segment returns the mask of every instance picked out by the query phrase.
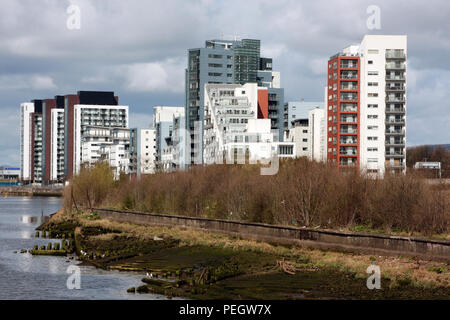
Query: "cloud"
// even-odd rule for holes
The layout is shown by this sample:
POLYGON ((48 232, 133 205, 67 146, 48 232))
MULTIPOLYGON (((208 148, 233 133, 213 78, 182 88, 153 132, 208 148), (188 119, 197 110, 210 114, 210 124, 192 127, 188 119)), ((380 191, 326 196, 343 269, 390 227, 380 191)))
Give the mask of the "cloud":
POLYGON ((181 63, 181 59, 169 59, 159 62, 139 63, 120 67, 120 71, 124 76, 125 88, 131 91, 144 92, 152 92, 156 91, 171 92, 184 92, 184 70, 185 66, 181 63))
POLYGON ((7 75, 0 75, 0 90, 16 90, 23 89, 44 90, 53 89, 57 88, 51 76, 33 74, 31 75, 19 75, 9 74, 7 75))

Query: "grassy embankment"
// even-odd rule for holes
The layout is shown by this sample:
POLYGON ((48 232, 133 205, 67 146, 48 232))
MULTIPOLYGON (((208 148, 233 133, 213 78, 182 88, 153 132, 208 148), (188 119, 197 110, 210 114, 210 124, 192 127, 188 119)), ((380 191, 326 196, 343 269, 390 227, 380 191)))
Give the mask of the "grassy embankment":
POLYGON ((353 254, 304 248, 295 246, 283 246, 262 242, 251 241, 219 234, 173 227, 144 226, 99 219, 95 212, 89 213, 62 210, 41 228, 62 235, 70 236, 73 232, 78 253, 82 250, 87 255, 79 255, 83 261, 101 268, 115 270, 139 272, 145 277, 141 287, 128 289, 130 293, 156 293, 172 296, 206 299, 310 299, 324 298, 341 299, 448 299, 450 295, 450 263, 433 262, 403 257, 387 257, 353 254), (381 269, 381 290, 369 290, 366 286, 366 269, 374 261, 381 269), (146 272, 154 274, 153 279, 145 278, 146 272))

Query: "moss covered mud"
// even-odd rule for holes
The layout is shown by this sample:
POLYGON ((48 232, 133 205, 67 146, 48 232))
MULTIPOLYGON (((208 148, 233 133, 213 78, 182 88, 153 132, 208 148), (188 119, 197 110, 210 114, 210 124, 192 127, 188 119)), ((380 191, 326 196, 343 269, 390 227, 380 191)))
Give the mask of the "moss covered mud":
POLYGON ((136 288, 123 288, 131 294, 154 293, 198 299, 450 299, 450 263, 427 261, 403 257, 388 257, 363 255, 286 246, 246 240, 224 235, 174 227, 146 226, 102 220, 94 213, 73 212, 69 213, 61 211, 40 227, 49 233, 73 237, 76 250, 81 260, 103 269, 138 272, 143 274, 143 284, 136 288), (374 262, 381 268, 381 290, 369 290, 366 285, 368 275, 365 269, 374 262))

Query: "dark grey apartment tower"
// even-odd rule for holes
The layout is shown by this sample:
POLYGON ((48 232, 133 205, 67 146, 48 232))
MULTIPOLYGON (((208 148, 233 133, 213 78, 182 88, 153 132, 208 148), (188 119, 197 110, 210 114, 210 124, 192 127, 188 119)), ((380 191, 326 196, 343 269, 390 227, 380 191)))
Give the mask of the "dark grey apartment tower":
MULTIPOLYGON (((204 48, 196 48, 188 50, 188 63, 185 76, 185 91, 186 95, 185 104, 185 125, 191 136, 190 155, 190 159, 186 159, 186 163, 194 163, 194 159, 201 159, 203 151, 203 140, 201 135, 194 138, 194 129, 196 120, 200 122, 200 127, 202 127, 204 114, 204 86, 208 83, 222 83, 235 84, 256 83, 263 86, 268 86, 259 81, 260 71, 263 69, 267 76, 270 72, 270 79, 272 79, 271 71, 272 69, 272 58, 260 58, 260 40, 250 39, 244 39, 240 40, 206 40, 204 48)), ((279 129, 283 127, 282 110, 284 104, 283 97, 283 89, 277 88, 269 88, 269 110, 272 105, 272 129, 279 129), (281 108, 279 112, 273 108, 281 108)))

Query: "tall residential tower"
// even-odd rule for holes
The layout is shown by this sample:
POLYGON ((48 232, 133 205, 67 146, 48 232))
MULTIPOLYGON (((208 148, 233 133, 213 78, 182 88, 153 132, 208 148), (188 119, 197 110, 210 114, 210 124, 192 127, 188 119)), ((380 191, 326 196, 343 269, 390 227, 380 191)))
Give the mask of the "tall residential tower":
POLYGON ((364 172, 381 175, 387 170, 406 171, 406 70, 407 40, 405 35, 366 35, 360 45, 351 45, 329 59, 328 66, 327 110, 327 159, 340 168, 350 168, 355 167, 364 172))

